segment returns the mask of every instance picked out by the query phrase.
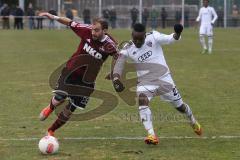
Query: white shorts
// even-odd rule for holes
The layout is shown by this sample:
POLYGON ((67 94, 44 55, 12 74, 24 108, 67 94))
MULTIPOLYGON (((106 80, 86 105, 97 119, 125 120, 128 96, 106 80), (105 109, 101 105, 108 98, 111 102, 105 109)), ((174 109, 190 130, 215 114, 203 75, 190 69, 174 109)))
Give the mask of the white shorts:
POLYGON ((213 36, 213 26, 211 25, 201 25, 200 28, 199 34, 202 35, 213 36))
POLYGON ((170 102, 173 106, 178 107, 180 107, 183 103, 183 101, 180 94, 177 89, 172 78, 170 74, 169 74, 164 77, 160 79, 160 85, 138 85, 137 88, 137 95, 143 94, 147 96, 149 101, 154 97, 156 96, 160 96, 160 98, 164 101, 170 102))

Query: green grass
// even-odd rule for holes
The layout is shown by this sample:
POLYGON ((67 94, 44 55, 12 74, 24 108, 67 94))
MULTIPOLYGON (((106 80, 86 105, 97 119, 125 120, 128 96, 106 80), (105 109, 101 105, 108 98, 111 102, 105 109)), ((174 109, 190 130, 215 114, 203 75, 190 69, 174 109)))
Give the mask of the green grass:
MULTIPOLYGON (((138 120, 138 111, 137 106, 129 106, 119 98, 119 106, 107 114, 91 121, 71 122, 56 132, 56 136, 60 139, 60 149, 58 154, 50 156, 44 156, 39 153, 37 146, 38 140, 24 141, 14 141, 9 139, 29 138, 34 137, 41 138, 45 133, 47 128, 57 118, 54 114, 44 122, 39 122, 38 115, 42 108, 47 105, 52 95, 48 82, 48 78, 55 69, 69 58, 76 49, 80 40, 70 30, 52 31, 6 31, 0 30, 0 98, 0 159, 18 159, 55 159, 112 159, 177 160, 235 160, 240 159, 240 138, 232 139, 211 138, 205 139, 161 139, 159 146, 146 146, 142 140, 64 140, 63 137, 116 137, 120 136, 133 137, 143 137, 146 133, 142 125, 138 120)), ((194 29, 185 29, 181 42, 170 46, 164 46, 165 55, 174 79, 183 98, 190 106, 204 129, 204 136, 208 137, 217 136, 240 136, 239 113, 240 115, 238 96, 240 92, 239 82, 240 76, 240 49, 239 45, 240 39, 240 29, 215 29, 214 51, 213 55, 200 55, 201 50, 198 40, 198 31, 194 29)), ((151 103, 152 110, 156 118, 154 124, 157 134, 162 137, 183 136, 196 137, 192 130, 184 120, 169 104, 162 102, 157 97, 151 103)), ((97 80, 96 89, 111 93, 116 96, 110 82, 103 79, 110 69, 110 58, 104 65, 97 80)), ((116 30, 110 32, 119 42, 130 39, 130 30, 116 30)), ((92 99, 88 105, 89 111, 98 105, 98 100, 92 99)), ((163 33, 171 33, 171 29, 165 29, 163 33)))

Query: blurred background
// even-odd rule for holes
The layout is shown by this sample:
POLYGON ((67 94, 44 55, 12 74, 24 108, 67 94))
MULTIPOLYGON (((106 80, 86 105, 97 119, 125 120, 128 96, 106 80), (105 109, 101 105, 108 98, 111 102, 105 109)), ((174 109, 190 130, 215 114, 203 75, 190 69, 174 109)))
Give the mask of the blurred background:
MULTIPOLYGON (((63 27, 53 21, 46 20, 42 17, 36 16, 41 12, 49 12, 56 15, 69 17, 70 18, 85 23, 91 23, 92 18, 97 17, 102 17, 107 20, 112 28, 130 28, 133 23, 141 22, 147 26, 155 29, 159 27, 163 28, 172 26, 175 23, 182 23, 186 27, 193 27, 197 25, 195 21, 199 10, 202 5, 202 0, 0 0, 0 11, 1 13, 0 28, 8 29, 10 28, 21 29, 25 28, 34 29, 40 29, 45 28, 54 29, 63 27)), ((240 0, 210 0, 210 5, 214 7, 218 15, 218 19, 214 27, 239 27, 240 16, 239 12, 240 0)))

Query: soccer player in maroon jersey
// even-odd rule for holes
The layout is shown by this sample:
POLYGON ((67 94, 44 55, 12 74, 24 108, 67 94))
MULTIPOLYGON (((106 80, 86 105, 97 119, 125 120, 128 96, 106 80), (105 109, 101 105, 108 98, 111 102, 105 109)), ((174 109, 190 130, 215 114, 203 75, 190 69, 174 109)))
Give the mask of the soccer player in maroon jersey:
MULTIPOLYGON (((54 92, 55 94, 50 101, 50 104, 41 111, 40 116, 41 121, 45 120, 54 110, 58 106, 64 102, 66 98, 69 98, 69 102, 64 108, 58 115, 57 119, 48 129, 48 135, 54 136, 54 132, 68 121, 72 113, 77 107, 81 108, 85 108, 88 101, 89 97, 94 90, 94 86, 97 75, 99 72, 102 65, 109 55, 116 59, 117 55, 117 48, 115 40, 111 36, 107 34, 108 25, 107 22, 99 18, 94 19, 92 25, 83 24, 76 22, 64 17, 60 17, 47 13, 41 13, 40 16, 45 16, 52 20, 56 20, 61 23, 70 27, 81 39, 81 41, 77 50, 67 62, 65 66, 62 70, 61 74, 58 80, 57 86, 54 92), (80 90, 78 86, 81 86, 80 90)), ((110 74, 105 78, 109 78, 112 76, 110 74)))

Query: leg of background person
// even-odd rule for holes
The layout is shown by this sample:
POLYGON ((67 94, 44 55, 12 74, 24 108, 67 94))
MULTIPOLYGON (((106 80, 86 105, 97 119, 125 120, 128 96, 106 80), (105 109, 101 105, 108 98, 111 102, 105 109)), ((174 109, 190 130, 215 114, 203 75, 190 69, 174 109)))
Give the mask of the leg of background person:
POLYGON ((211 54, 212 53, 213 41, 213 36, 208 36, 208 48, 209 48, 208 52, 211 54))
POLYGON ((207 49, 206 43, 205 40, 205 35, 200 35, 200 42, 203 49, 203 50, 202 54, 203 52, 204 54, 207 49))
POLYGON ((7 22, 7 28, 10 29, 10 21, 8 17, 7 22))
POLYGON ((24 27, 23 24, 23 18, 21 18, 20 21, 20 29, 22 29, 22 31, 24 27))

